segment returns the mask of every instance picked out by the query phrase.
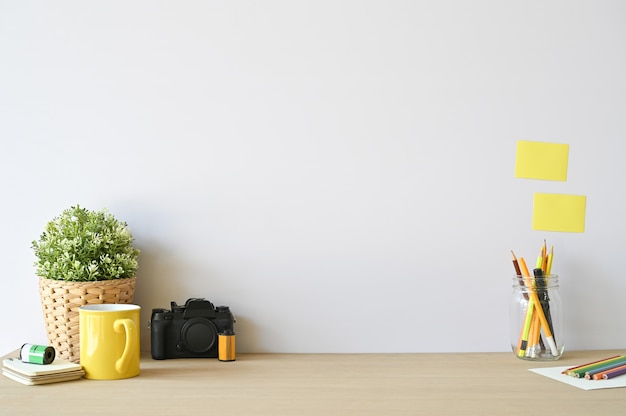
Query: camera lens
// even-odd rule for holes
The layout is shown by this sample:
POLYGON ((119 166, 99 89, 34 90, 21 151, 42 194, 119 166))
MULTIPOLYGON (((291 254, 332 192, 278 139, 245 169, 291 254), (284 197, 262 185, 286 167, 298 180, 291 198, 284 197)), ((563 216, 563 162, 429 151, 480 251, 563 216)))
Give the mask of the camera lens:
POLYGON ((202 318, 192 318, 187 320, 186 320, 181 329, 181 338, 182 342, 188 351, 194 353, 199 354, 208 352, 215 344, 217 340, 217 331, 215 325, 209 320, 202 318))

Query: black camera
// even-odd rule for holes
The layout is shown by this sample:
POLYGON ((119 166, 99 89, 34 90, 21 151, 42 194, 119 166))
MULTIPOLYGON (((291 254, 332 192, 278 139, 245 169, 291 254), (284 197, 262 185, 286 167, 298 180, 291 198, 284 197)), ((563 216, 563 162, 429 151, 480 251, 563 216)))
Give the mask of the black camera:
POLYGON ((189 298, 183 307, 171 301, 171 310, 159 308, 152 310, 151 323, 151 354, 153 359, 184 358, 218 358, 218 335, 234 335, 234 325, 235 319, 228 306, 215 306, 204 298, 189 298))

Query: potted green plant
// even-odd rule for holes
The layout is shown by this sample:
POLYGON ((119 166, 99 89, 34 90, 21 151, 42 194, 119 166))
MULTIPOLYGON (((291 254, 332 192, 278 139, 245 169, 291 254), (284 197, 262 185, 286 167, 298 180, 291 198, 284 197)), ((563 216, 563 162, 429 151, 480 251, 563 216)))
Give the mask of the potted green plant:
POLYGON ((98 211, 91 211, 76 205, 67 209, 47 223, 44 231, 38 239, 32 242, 32 247, 37 258, 35 263, 48 339, 60 358, 78 362, 80 357, 79 342, 79 324, 78 307, 88 304, 117 303, 132 303, 134 294, 139 250, 133 246, 133 237, 126 223, 118 220, 105 209, 98 211))

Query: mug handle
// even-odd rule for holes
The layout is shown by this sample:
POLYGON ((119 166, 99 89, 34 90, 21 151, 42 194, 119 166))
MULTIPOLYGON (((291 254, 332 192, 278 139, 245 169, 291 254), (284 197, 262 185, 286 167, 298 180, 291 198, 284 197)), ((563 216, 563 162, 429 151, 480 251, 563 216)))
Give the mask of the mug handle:
POLYGON ((115 368, 118 373, 123 373, 128 370, 131 351, 135 351, 137 346, 138 338, 136 334, 136 326, 133 320, 125 318, 126 319, 119 319, 114 322, 114 330, 119 333, 125 330, 126 336, 126 341, 123 353, 119 359, 115 362, 115 368))

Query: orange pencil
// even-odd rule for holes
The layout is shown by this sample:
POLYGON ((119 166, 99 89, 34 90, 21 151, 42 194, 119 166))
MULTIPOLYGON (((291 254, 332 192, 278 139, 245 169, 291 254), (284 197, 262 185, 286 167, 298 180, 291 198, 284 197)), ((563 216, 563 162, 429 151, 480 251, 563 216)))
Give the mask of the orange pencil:
POLYGON ((540 324, 537 319, 538 315, 535 313, 533 313, 529 332, 528 346, 526 352, 526 356, 531 357, 535 357, 535 348, 538 342, 537 331, 540 327, 540 324))
POLYGON ((532 342, 531 346, 535 348, 538 344, 539 346, 540 335, 541 325, 540 320, 538 314, 534 314, 533 319, 532 325, 533 327, 532 338, 532 342))
POLYGON ((597 380, 601 380, 605 378, 604 376, 608 373, 614 372, 614 371, 618 370, 622 370, 626 369, 626 364, 624 365, 618 366, 592 375, 587 374, 586 376, 585 374, 585 379, 589 380, 590 379, 597 380))
POLYGON ((552 265, 554 253, 554 248, 555 247, 551 246, 550 253, 548 254, 547 263, 545 274, 550 276, 551 272, 552 265))
POLYGON ((621 366, 617 368, 615 368, 609 371, 604 372, 602 376, 602 379, 606 380, 612 378, 625 374, 626 374, 626 364, 625 366, 621 366))

